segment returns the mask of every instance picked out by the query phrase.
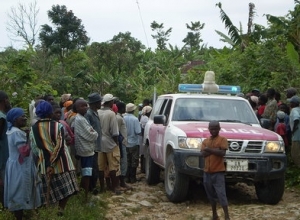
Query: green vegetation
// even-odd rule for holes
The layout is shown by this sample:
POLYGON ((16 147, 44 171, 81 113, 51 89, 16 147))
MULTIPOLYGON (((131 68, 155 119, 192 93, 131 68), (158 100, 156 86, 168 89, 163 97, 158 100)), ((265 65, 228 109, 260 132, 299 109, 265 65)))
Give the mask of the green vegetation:
MULTIPOLYGON (((225 48, 219 48, 207 47, 201 38, 201 30, 205 29, 205 24, 198 21, 193 21, 186 23, 187 33, 183 41, 185 45, 181 48, 167 43, 172 32, 172 27, 165 28, 163 23, 153 21, 150 26, 154 32, 152 36, 157 41, 157 48, 147 48, 137 39, 132 36, 130 32, 120 33, 107 42, 89 42, 84 26, 74 13, 65 6, 55 5, 47 12, 51 24, 43 24, 39 34, 34 34, 32 39, 24 38, 24 49, 19 50, 9 47, 0 53, 0 73, 2 85, 1 89, 7 92, 13 105, 27 109, 28 105, 36 96, 51 93, 58 99, 62 93, 71 93, 73 97, 86 97, 90 92, 111 93, 125 102, 139 103, 145 98, 152 98, 154 90, 159 94, 177 92, 177 84, 182 83, 202 83, 205 71, 212 70, 216 73, 216 80, 218 84, 240 85, 244 94, 255 88, 265 91, 272 86, 282 93, 281 100, 285 100, 284 88, 293 87, 300 88, 300 65, 299 61, 300 49, 300 29, 299 25, 300 13, 300 2, 296 0, 294 8, 281 16, 265 15, 268 22, 268 27, 253 23, 255 12, 255 5, 249 4, 248 25, 247 33, 243 33, 241 28, 236 27, 222 8, 221 2, 216 5, 216 10, 220 10, 221 19, 228 31, 228 35, 216 30, 222 41, 229 44, 225 48), (202 61, 197 65, 185 69, 192 61, 202 61), (39 35, 39 40, 33 38, 39 35)), ((290 164, 286 175, 288 186, 299 184, 300 180, 300 172, 290 164)), ((30 14, 36 14, 35 5, 31 5, 30 14)), ((16 35, 21 38, 27 34, 16 35)), ((82 214, 75 214, 79 219, 82 214)), ((25 30, 14 30, 24 33, 25 30)))
MULTIPOLYGON (((54 220, 58 219, 73 220, 83 220, 87 219, 92 220, 100 220, 105 219, 107 208, 107 204, 105 201, 108 195, 109 194, 102 194, 99 196, 91 198, 89 204, 84 204, 84 193, 80 191, 80 193, 71 197, 67 204, 66 208, 62 217, 57 216, 58 210, 57 206, 49 207, 50 208, 43 207, 39 208, 36 212, 32 210, 24 211, 25 219, 39 220, 40 219, 54 220)), ((13 220, 15 219, 12 213, 7 210, 0 211, 0 220, 13 220)))
POLYGON ((294 164, 291 159, 290 155, 288 155, 288 165, 287 167, 285 184, 287 188, 294 187, 298 188, 299 190, 300 182, 300 168, 295 165, 294 164))
MULTIPOLYGON (((27 108, 29 102, 38 95, 50 93, 57 97, 64 93, 71 93, 73 97, 86 97, 90 93, 96 91, 102 94, 111 93, 126 102, 140 103, 144 98, 152 98, 154 90, 159 94, 177 92, 177 84, 182 83, 202 83, 204 72, 212 69, 216 74, 218 84, 239 84, 245 94, 255 87, 265 92, 268 87, 273 87, 282 92, 288 87, 299 85, 300 79, 299 75, 300 69, 299 58, 300 50, 298 41, 300 32, 297 21, 300 17, 300 3, 295 0, 295 7, 284 16, 278 17, 267 15, 268 23, 267 28, 253 22, 255 5, 249 3, 248 26, 248 33, 243 33, 241 27, 237 28, 223 9, 221 3, 216 5, 216 10, 220 9, 221 19, 228 31, 228 36, 216 30, 222 41, 229 45, 221 49, 213 48, 207 48, 201 37, 201 31, 205 28, 205 24, 198 21, 192 21, 186 24, 187 32, 186 36, 182 41, 186 44, 181 48, 167 43, 172 32, 172 27, 165 29, 164 24, 153 21, 150 25, 153 31, 152 37, 157 40, 157 48, 151 49, 146 47, 137 39, 132 36, 130 32, 120 33, 107 42, 90 42, 81 20, 77 18, 72 10, 68 10, 66 6, 54 5, 48 12, 50 24, 42 24, 40 32, 33 35, 32 39, 24 38, 24 46, 29 48, 18 50, 8 47, 0 53, 0 73, 3 84, 3 89, 10 95, 13 105, 27 108), (198 60, 198 65, 193 65, 189 68, 185 68, 190 63, 198 60), (34 38, 39 36, 39 40, 34 38)), ((39 12, 30 4, 32 13, 39 12)), ((285 100, 284 93, 281 99, 285 100)), ((14 13, 19 14, 15 9, 14 13)), ((27 30, 18 30, 24 32, 27 30)))

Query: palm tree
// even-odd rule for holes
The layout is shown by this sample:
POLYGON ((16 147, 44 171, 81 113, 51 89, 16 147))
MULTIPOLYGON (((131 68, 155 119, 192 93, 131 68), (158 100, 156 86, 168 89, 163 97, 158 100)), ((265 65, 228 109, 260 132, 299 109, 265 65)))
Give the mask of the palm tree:
POLYGON ((240 47, 243 51, 245 47, 250 43, 248 42, 253 41, 253 40, 252 36, 254 32, 255 31, 260 30, 255 28, 256 27, 253 23, 253 18, 255 14, 255 6, 253 3, 249 3, 248 25, 248 29, 247 34, 243 34, 243 30, 240 22, 240 27, 239 29, 235 26, 234 25, 229 17, 222 8, 222 6, 221 2, 217 3, 216 6, 220 8, 220 16, 222 21, 225 25, 225 28, 228 29, 228 36, 225 34, 221 32, 216 30, 216 33, 220 35, 221 39, 220 40, 231 45, 233 47, 241 46, 240 47))

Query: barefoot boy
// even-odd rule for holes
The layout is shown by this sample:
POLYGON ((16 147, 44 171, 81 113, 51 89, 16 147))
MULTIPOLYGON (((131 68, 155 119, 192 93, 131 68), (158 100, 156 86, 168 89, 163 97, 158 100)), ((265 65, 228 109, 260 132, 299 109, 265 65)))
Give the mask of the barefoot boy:
POLYGON ((211 204, 213 215, 213 220, 217 220, 219 219, 216 208, 216 201, 219 201, 223 209, 225 215, 225 219, 228 220, 230 219, 228 209, 228 204, 226 195, 225 184, 225 167, 223 158, 225 155, 228 145, 227 139, 225 137, 219 136, 220 126, 219 121, 210 121, 208 130, 209 129, 211 136, 203 141, 201 151, 205 159, 205 166, 204 170, 203 183, 209 200, 211 204))

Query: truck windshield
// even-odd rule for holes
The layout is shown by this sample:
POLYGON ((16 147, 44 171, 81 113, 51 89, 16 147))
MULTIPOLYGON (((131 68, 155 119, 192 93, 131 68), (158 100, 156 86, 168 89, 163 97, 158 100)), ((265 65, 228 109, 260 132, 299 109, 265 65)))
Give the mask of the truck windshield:
POLYGON ((216 120, 225 122, 238 123, 255 124, 259 124, 258 120, 254 112, 246 100, 223 99, 193 98, 180 98, 176 100, 173 111, 172 121, 207 121, 216 120))

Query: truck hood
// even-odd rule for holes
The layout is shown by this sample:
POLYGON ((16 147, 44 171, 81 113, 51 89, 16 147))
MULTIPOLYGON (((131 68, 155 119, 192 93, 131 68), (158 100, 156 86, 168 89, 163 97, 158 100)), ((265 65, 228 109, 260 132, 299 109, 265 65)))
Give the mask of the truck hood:
MULTIPOLYGON (((258 140, 279 141, 279 135, 269 130, 260 127, 256 127, 249 125, 241 123, 225 123, 220 122, 221 129, 219 135, 226 137, 228 139, 237 139, 254 140, 258 140)), ((208 122, 186 122, 184 123, 181 122, 177 123, 173 123, 173 125, 181 130, 186 133, 187 137, 202 138, 206 138, 210 137, 210 133, 208 129, 208 122)))

